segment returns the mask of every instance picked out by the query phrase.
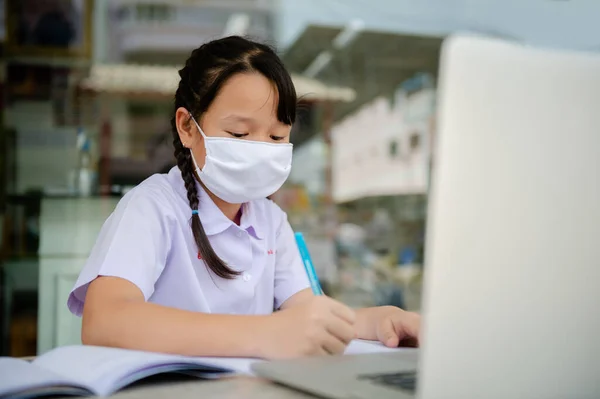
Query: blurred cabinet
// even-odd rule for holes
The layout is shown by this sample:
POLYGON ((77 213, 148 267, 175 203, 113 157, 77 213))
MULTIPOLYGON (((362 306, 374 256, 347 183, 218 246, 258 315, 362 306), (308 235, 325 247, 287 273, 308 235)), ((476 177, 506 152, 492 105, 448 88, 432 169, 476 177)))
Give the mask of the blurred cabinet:
POLYGON ((0 276, 1 284, 0 293, 2 293, 0 312, 2 323, 1 355, 5 355, 18 357, 35 355, 36 351, 37 339, 37 309, 38 303, 37 294, 39 275, 38 277, 39 264, 35 257, 5 259, 0 267, 0 276))
POLYGON ((71 314, 66 305, 68 296, 95 242, 102 225, 116 206, 119 198, 46 198, 42 200, 40 220, 39 283, 38 341, 37 348, 39 355, 55 347, 80 343, 81 319, 71 314))
POLYGON ((16 179, 16 171, 15 167, 16 163, 16 135, 15 130, 0 126, 0 215, 4 211, 6 204, 8 194, 14 191, 16 179))
POLYGON ((38 228, 41 194, 34 192, 17 195, 9 194, 4 197, 0 209, 0 354, 19 357, 33 355, 36 351, 37 312, 38 302, 37 294, 38 270, 37 256, 39 245, 39 235, 38 228))

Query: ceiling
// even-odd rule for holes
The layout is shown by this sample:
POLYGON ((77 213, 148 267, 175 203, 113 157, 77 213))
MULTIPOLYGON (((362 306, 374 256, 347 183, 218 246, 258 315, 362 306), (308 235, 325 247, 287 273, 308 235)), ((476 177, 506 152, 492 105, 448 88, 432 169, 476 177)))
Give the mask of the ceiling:
POLYGON ((358 33, 348 45, 340 49, 335 49, 332 42, 337 35, 343 31, 343 27, 320 26, 310 25, 304 31, 282 56, 288 69, 295 73, 303 73, 306 69, 322 51, 331 51, 332 59, 315 77, 325 83, 353 88, 357 94, 356 100, 350 103, 340 103, 335 105, 335 120, 340 119, 376 97, 383 95, 392 95, 400 84, 420 72, 429 73, 436 77, 438 66, 442 38, 364 30, 358 33))

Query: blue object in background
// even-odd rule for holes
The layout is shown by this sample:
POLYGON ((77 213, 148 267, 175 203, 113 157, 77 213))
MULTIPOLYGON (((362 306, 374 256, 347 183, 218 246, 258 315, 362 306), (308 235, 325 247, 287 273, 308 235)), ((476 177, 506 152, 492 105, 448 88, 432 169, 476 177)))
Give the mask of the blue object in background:
POLYGON ((415 262, 416 258, 416 251, 411 247, 406 247, 401 250, 401 251, 399 255, 398 264, 400 265, 411 264, 415 262))

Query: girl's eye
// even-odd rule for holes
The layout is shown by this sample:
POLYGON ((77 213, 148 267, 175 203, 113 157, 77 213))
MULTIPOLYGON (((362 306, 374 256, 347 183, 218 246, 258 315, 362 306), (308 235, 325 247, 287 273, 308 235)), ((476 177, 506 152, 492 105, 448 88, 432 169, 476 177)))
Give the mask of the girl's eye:
POLYGON ((227 133, 236 138, 241 138, 247 136, 247 133, 242 133, 230 132, 228 131, 227 133))
POLYGON ((284 139, 286 137, 280 136, 270 136, 271 138, 272 139, 276 141, 280 141, 284 139))

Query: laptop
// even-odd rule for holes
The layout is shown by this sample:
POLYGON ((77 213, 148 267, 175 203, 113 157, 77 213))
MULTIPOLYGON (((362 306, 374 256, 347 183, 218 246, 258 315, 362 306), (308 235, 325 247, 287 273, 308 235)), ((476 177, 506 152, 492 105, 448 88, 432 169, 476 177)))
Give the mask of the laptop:
POLYGON ((421 346, 417 355, 407 352, 321 357, 258 363, 253 368, 257 375, 326 398, 410 398, 431 399, 446 398, 526 399, 600 398, 600 55, 535 48, 522 44, 471 35, 450 36, 442 46, 438 94, 438 138, 435 149, 427 226, 421 346))

